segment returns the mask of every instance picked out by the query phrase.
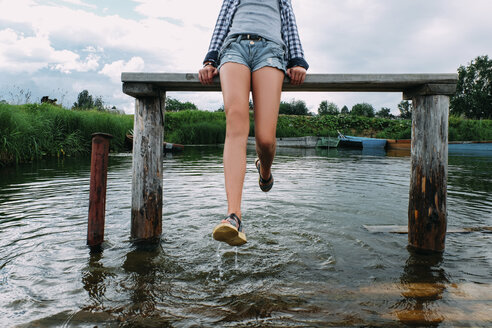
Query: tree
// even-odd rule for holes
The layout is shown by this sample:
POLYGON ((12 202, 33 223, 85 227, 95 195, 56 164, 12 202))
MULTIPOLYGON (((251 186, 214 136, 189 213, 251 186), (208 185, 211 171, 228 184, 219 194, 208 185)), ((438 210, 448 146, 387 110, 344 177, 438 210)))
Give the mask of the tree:
POLYGON ((331 102, 329 102, 325 100, 320 103, 318 110, 318 115, 338 115, 339 113, 339 111, 338 107, 335 103, 331 102))
POLYGON ((375 116, 375 111, 373 106, 367 103, 360 103, 353 106, 350 112, 351 115, 373 117, 375 116))
POLYGON ((475 58, 467 67, 460 66, 458 70, 458 78, 456 95, 452 97, 450 105, 450 112, 454 115, 462 115, 468 118, 475 119, 492 119, 492 60, 486 55, 475 58))
POLYGON ((344 105, 341 110, 341 114, 349 114, 350 111, 349 110, 347 106, 345 105, 344 105))
POLYGON ((184 103, 176 99, 170 97, 166 97, 165 106, 166 111, 174 111, 172 112, 187 110, 198 110, 197 106, 193 103, 189 102, 184 102, 184 103))
POLYGON ((390 108, 383 107, 377 112, 376 112, 375 116, 381 118, 394 118, 394 115, 391 114, 391 112, 390 108))
POLYGON ((93 106, 96 110, 103 111, 105 110, 104 105, 104 103, 101 97, 96 97, 95 101, 94 102, 94 106, 93 106))
POLYGON ((399 117, 403 119, 410 119, 412 118, 412 114, 413 106, 409 101, 405 100, 406 101, 402 101, 398 104, 398 108, 400 112, 400 113, 399 117))
POLYGON ((94 101, 92 97, 87 90, 83 90, 83 91, 79 93, 77 98, 77 102, 74 103, 72 108, 74 109, 83 110, 88 110, 94 108, 94 101))
POLYGON ((294 99, 290 102, 285 102, 281 101, 279 108, 279 114, 294 115, 309 115, 309 112, 305 102, 301 100, 296 100, 294 99))

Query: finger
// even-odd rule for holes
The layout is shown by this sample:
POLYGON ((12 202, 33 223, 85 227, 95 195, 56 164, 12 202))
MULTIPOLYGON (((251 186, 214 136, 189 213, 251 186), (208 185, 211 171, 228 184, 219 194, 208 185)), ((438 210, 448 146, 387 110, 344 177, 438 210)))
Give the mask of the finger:
POLYGON ((207 69, 208 79, 209 84, 212 84, 214 75, 214 72, 215 68, 211 69, 207 69))
POLYGON ((300 84, 304 83, 306 76, 306 72, 303 72, 301 78, 300 84))
POLYGON ((290 68, 288 69, 287 69, 286 73, 289 78, 292 79, 291 74, 291 68, 290 68))
POLYGON ((210 79, 209 74, 207 69, 205 69, 207 68, 203 69, 203 79, 206 85, 207 83, 207 85, 210 84, 210 79))
POLYGON ((289 69, 289 73, 290 83, 294 85, 295 83, 295 70, 293 69, 289 69))
POLYGON ((203 73, 202 69, 200 69, 198 74, 200 83, 205 84, 203 73))
POLYGON ((294 70, 293 75, 293 83, 294 85, 298 85, 299 83, 299 72, 296 70, 294 70))

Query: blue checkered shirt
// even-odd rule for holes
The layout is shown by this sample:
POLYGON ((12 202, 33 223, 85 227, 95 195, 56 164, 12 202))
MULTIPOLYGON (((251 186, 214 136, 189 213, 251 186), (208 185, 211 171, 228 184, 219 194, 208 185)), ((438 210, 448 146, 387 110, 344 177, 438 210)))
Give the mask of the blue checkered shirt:
MULTIPOLYGON (((309 65, 304 58, 304 54, 298 33, 297 26, 295 18, 290 0, 279 0, 279 4, 282 28, 281 29, 282 38, 287 47, 286 57, 287 63, 287 68, 298 66, 308 69, 309 65)), ((215 26, 208 52, 203 62, 211 62, 216 66, 220 49, 229 32, 234 14, 241 0, 224 0, 215 26)))

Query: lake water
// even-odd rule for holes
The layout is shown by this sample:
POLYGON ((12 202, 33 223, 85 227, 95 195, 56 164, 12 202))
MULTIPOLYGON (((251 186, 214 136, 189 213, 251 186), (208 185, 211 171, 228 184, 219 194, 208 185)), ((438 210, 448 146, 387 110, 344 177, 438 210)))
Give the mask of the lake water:
MULTIPOLYGON (((276 185, 267 195, 258 189, 254 149, 248 149, 248 163, 243 200, 243 215, 248 243, 238 248, 220 245, 211 238, 212 229, 225 214, 226 205, 220 147, 187 147, 183 154, 166 156, 164 160, 164 194, 163 233, 160 245, 153 247, 138 247, 130 242, 131 182, 131 154, 112 154, 109 164, 104 252, 92 255, 86 245, 90 160, 71 159, 47 161, 0 170, 0 320, 2 326, 38 327, 238 327, 406 326, 410 324, 446 327, 463 326, 491 326, 492 319, 492 233, 447 234, 446 251, 441 255, 419 255, 407 250, 407 234, 370 233, 363 225, 406 225, 410 169, 410 157, 375 156, 358 151, 279 149, 273 170, 276 185)), ((448 186, 448 229, 492 226, 492 156, 450 156, 448 186)))

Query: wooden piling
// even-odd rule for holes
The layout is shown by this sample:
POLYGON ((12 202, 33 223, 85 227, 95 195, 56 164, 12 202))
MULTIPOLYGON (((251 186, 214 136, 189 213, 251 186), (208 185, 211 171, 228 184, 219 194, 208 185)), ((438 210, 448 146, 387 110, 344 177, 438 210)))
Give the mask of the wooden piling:
POLYGON ((135 241, 148 240, 160 237, 162 230, 162 192, 163 178, 162 173, 163 151, 163 133, 165 93, 155 91, 151 88, 147 93, 142 93, 136 94, 135 104, 133 150, 132 208, 131 221, 131 236, 135 241))
POLYGON ((112 137, 111 135, 103 133, 93 133, 92 138, 91 169, 90 180, 89 210, 88 225, 87 244, 92 247, 101 245, 104 240, 105 208, 106 196, 108 159, 109 149, 109 141, 112 137))
POLYGON ((449 95, 424 95, 413 97, 411 156, 411 173, 408 214, 408 231, 409 245, 419 250, 434 251, 442 252, 444 250, 447 221, 446 204, 447 180, 448 144, 448 127, 449 95))

